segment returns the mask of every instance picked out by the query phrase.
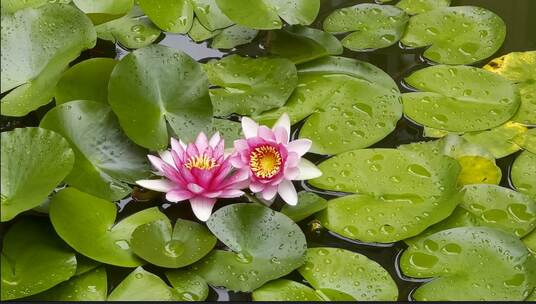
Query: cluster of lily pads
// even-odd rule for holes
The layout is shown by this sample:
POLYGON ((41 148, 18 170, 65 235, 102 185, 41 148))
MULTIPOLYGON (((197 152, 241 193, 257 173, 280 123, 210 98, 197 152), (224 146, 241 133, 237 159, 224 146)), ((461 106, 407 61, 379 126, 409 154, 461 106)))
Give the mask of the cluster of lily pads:
POLYGON ((536 102, 536 51, 516 52, 492 60, 482 68, 467 66, 491 57, 505 40, 506 26, 500 17, 486 9, 472 6, 450 7, 450 0, 401 0, 395 5, 366 3, 337 9, 323 19, 323 30, 308 27, 317 17, 321 0, 253 1, 234 0, 114 1, 88 0, 30 1, 2 0, 1 57, 1 114, 18 118, 54 101, 38 125, 1 133, 1 220, 6 227, 1 254, 1 300, 206 300, 210 286, 221 286, 233 291, 252 292, 253 300, 298 300, 313 301, 398 300, 398 287, 388 271, 367 256, 340 248, 310 247, 297 222, 313 218, 334 234, 359 242, 386 244, 402 241, 408 246, 396 261, 402 276, 424 281, 411 295, 416 300, 535 300, 536 272, 536 102), (296 206, 286 205, 277 211, 252 196, 217 209, 205 223, 167 216, 156 206, 120 219, 116 202, 130 195, 136 182, 155 178, 146 156, 166 150, 172 136, 192 143, 200 132, 221 134, 227 148, 244 136, 237 117, 247 117, 270 127, 286 112, 292 124, 302 123, 293 136, 312 140, 311 154, 327 155, 317 165, 323 175, 302 183, 306 190, 298 193, 296 206), (399 42, 403 48, 425 48, 422 56, 431 66, 413 72, 404 79, 405 94, 388 74, 369 63, 340 56, 344 49, 363 51, 391 46, 399 42), (232 55, 200 64, 182 51, 155 44, 162 32, 186 34, 195 42, 209 40, 212 48, 230 49, 251 42, 258 34, 268 35, 267 56, 255 58, 232 55), (369 148, 389 135, 403 116, 421 126, 429 140, 390 148, 369 148), (120 60, 99 57, 81 60, 80 53, 94 47, 98 38, 115 42, 132 51, 120 60), (108 291, 107 264, 132 269, 122 282, 108 291), (496 159, 517 154, 509 172, 501 172, 496 159), (147 264, 167 269, 164 275, 151 273, 147 264), (285 276, 296 270, 304 280, 294 281, 285 276), (511 189, 498 185, 508 179, 511 189))

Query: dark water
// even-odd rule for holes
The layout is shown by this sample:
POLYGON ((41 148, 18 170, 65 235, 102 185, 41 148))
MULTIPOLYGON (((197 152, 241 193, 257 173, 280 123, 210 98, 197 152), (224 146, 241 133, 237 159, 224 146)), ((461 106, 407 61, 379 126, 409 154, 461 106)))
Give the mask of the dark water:
MULTIPOLYGON (((381 264, 392 276, 399 288, 399 300, 411 300, 411 292, 423 282, 404 277, 398 269, 398 256, 405 246, 402 241, 392 244, 367 244, 347 239, 332 233, 321 227, 319 223, 312 218, 308 218, 299 223, 307 238, 309 247, 325 246, 342 248, 363 254, 381 264)), ((505 43, 493 57, 497 57, 513 51, 536 50, 536 17, 536 0, 453 0, 452 6, 469 5, 484 7, 501 16, 507 25, 507 34, 505 43)), ((402 92, 408 91, 401 84, 402 79, 413 71, 429 65, 421 58, 422 49, 406 50, 397 45, 375 51, 358 53, 346 50, 342 56, 354 58, 372 63, 387 72, 399 85, 402 92)), ((227 51, 216 50, 208 48, 206 43, 195 44, 188 37, 177 35, 163 35, 158 43, 182 50, 197 60, 204 62, 230 54, 238 54, 246 56, 267 56, 271 37, 266 33, 261 33, 252 43, 227 51)), ((403 144, 431 139, 423 137, 423 129, 404 118, 398 122, 396 130, 372 147, 394 148, 403 144)), ((123 200, 118 203, 120 211, 118 219, 152 206, 160 206, 164 200, 162 196, 153 192, 144 192, 136 187, 132 196, 123 200)), ((18 127, 37 126, 41 117, 54 105, 51 103, 21 118, 10 118, 2 116, 0 122, 0 131, 7 131, 18 127)), ((99 41, 96 47, 83 53, 77 62, 92 57, 112 57, 121 58, 130 51, 107 41, 99 41)), ((322 0, 321 11, 313 26, 321 29, 323 19, 335 9, 369 1, 343 0, 322 0)), ((250 294, 229 292, 221 288, 212 288, 208 300, 233 301, 251 301, 250 294)), ((163 210, 172 220, 179 217, 194 220, 189 204, 162 205, 163 210)), ((107 266, 110 291, 133 269, 107 266)), ((508 177, 511 165, 517 154, 497 160, 497 164, 503 171, 502 186, 511 187, 508 177)), ((164 269, 149 265, 144 268, 163 277, 164 269)), ((295 271, 286 277, 303 283, 303 278, 295 271)), ((0 237, 2 237, 10 223, 0 223, 0 237)), ((217 204, 216 209, 235 201, 229 200, 217 204)), ((282 201, 276 201, 272 207, 278 210, 282 205, 282 201)), ((316 192, 328 199, 334 197, 328 193, 316 192)), ((310 159, 317 162, 322 157, 314 156, 310 159)), ((486 60, 475 64, 475 66, 483 66, 486 60)), ((307 185, 296 184, 297 188, 302 188, 307 185)))

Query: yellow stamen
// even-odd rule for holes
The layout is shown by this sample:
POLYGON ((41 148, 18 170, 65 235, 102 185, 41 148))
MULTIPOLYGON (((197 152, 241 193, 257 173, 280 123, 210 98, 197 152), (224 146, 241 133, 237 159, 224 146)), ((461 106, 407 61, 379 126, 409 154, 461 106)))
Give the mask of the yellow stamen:
POLYGON ((253 151, 251 152, 250 159, 250 167, 252 171, 257 177, 262 178, 270 178, 276 175, 280 171, 282 160, 281 155, 277 149, 268 145, 258 147, 253 151))
POLYGON ((202 154, 204 155, 197 155, 190 158, 184 165, 187 169, 198 168, 198 169, 209 170, 217 166, 218 166, 215 159, 207 156, 208 155, 202 154))

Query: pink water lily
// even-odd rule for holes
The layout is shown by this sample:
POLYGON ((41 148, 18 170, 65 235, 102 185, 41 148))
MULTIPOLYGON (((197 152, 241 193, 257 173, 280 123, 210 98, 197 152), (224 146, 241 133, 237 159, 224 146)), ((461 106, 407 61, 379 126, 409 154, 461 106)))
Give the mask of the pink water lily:
POLYGON ((265 200, 272 200, 278 193, 285 202, 291 205, 297 205, 297 192, 291 180, 304 180, 319 177, 322 173, 315 165, 301 157, 310 149, 312 142, 308 139, 298 139, 290 142, 290 117, 285 113, 279 119, 271 129, 263 125, 259 126, 256 122, 247 117, 243 117, 241 121, 245 139, 236 140, 234 144, 235 152, 230 160, 232 165, 242 171, 246 171, 250 178, 250 190, 255 193, 260 193, 265 200))
POLYGON ((230 163, 229 158, 224 155, 224 141, 217 132, 209 141, 204 133, 200 133, 194 143, 186 144, 173 138, 171 140, 171 150, 161 152, 159 157, 148 155, 149 160, 152 164, 164 178, 153 180, 140 180, 136 183, 145 188, 161 192, 166 192, 166 199, 171 202, 189 200, 194 213, 200 220, 205 221, 209 218, 217 198, 231 198, 238 197, 244 194, 240 189, 246 188, 249 182, 247 173, 233 168, 230 163))

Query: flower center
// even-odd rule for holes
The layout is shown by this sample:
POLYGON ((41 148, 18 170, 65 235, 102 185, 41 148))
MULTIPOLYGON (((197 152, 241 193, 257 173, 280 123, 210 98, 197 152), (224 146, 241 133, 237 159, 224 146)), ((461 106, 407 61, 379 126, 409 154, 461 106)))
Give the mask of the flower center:
POLYGON ((187 169, 197 168, 200 169, 205 170, 209 170, 217 166, 218 166, 215 159, 207 156, 208 155, 203 154, 201 155, 197 155, 190 158, 184 165, 187 169))
POLYGON ((277 149, 273 147, 268 145, 264 145, 256 148, 251 152, 250 157, 250 167, 252 171, 257 177, 262 178, 270 178, 276 175, 280 171, 282 160, 281 155, 277 149))

